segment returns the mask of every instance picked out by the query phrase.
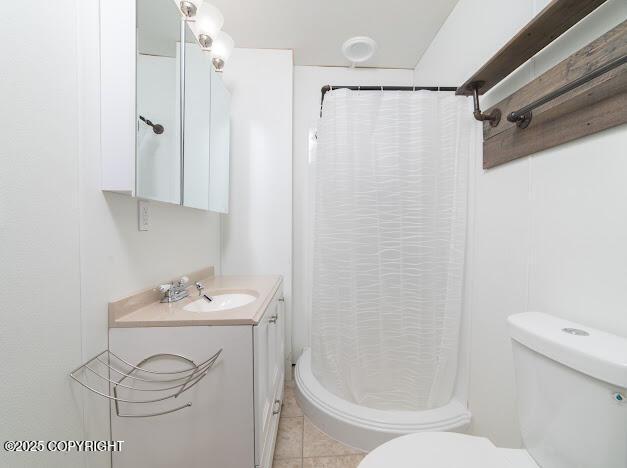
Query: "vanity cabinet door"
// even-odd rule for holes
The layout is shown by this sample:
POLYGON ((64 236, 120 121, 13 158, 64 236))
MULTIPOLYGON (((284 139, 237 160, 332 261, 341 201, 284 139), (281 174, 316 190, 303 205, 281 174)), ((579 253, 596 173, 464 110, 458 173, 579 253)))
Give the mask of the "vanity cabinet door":
MULTIPOLYGON (((130 363, 137 364, 150 355, 169 353, 186 357, 199 364, 222 348, 222 353, 208 373, 197 385, 175 398, 155 403, 133 404, 124 403, 119 406, 121 415, 148 415, 162 412, 191 403, 191 405, 175 412, 147 417, 121 417, 113 404, 111 410, 111 427, 113 440, 126 440, 121 451, 113 453, 113 468, 171 468, 175 467, 196 468, 252 468, 254 464, 254 443, 252 333, 252 326, 190 326, 182 327, 114 328, 109 331, 110 350, 130 363)), ((168 372, 173 370, 171 359, 152 363, 149 370, 168 372)), ((155 395, 125 390, 125 395, 134 400, 154 399, 155 395)), ((122 383, 136 385, 130 377, 122 383)), ((112 374, 111 379, 119 380, 120 376, 112 374)), ((160 378, 173 378, 168 375, 160 378)))
POLYGON ((283 351, 284 347, 284 324, 281 303, 282 292, 280 288, 273 298, 259 324, 254 327, 253 335, 254 347, 255 425, 255 464, 261 468, 271 468, 271 464, 283 395, 284 367, 283 351))
POLYGON ((277 299, 276 306, 277 321, 275 322, 274 357, 273 363, 274 367, 274 388, 280 390, 281 402, 283 397, 282 393, 285 379, 285 327, 286 323, 285 314, 285 304, 282 293, 275 298, 277 299))

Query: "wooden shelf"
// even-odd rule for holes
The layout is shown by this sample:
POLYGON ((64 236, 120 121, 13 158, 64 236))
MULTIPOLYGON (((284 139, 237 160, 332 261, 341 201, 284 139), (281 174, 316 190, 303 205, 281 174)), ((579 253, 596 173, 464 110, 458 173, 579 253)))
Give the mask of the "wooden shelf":
MULTIPOLYGON (((456 90, 457 95, 472 95, 473 86, 479 85, 479 94, 483 94, 489 90, 578 22, 605 2, 607 0, 553 0, 483 66, 469 79, 456 90)), ((481 34, 479 30, 476 34, 481 34)))
MULTIPOLYGON (((487 169, 539 151, 559 145, 627 122, 627 62, 556 98, 536 109, 528 127, 522 128, 504 118, 494 128, 486 123, 483 129, 484 141, 483 166, 487 169)), ((627 56, 627 24, 626 20, 538 77, 508 97, 485 111, 489 113, 498 108, 505 116, 538 98, 563 86, 608 63, 627 56)))

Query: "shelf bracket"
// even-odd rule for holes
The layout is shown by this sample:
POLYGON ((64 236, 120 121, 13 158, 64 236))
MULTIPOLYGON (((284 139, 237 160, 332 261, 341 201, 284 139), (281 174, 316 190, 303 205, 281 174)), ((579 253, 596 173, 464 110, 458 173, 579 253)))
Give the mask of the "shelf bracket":
POLYGON ((474 103, 474 109, 473 114, 476 120, 483 122, 484 121, 488 121, 491 127, 495 127, 499 124, 501 117, 501 111, 497 108, 493 109, 489 114, 481 111, 479 100, 479 90, 484 83, 482 82, 472 82, 468 88, 472 90, 474 103))

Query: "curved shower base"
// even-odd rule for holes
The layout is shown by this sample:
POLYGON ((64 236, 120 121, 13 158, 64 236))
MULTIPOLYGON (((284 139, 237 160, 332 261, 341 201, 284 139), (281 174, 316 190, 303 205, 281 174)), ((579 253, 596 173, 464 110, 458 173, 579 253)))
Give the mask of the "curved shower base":
POLYGON ((423 431, 449 431, 462 430, 470 423, 471 415, 466 406, 454 399, 445 406, 431 410, 417 411, 392 411, 373 409, 358 405, 337 397, 322 386, 312 372, 310 349, 305 349, 297 362, 295 376, 297 399, 303 411, 316 426, 333 438, 345 444, 365 451, 369 451, 389 440, 405 434, 423 431))

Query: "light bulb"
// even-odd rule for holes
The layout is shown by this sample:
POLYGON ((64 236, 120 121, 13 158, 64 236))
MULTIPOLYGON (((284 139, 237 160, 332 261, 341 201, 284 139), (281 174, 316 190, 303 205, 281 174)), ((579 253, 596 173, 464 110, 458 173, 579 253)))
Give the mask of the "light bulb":
POLYGON ((212 43, 218 34, 224 22, 224 18, 221 12, 214 6, 205 2, 200 7, 197 14, 195 28, 199 42, 204 49, 212 49, 212 43))
POLYGON ((181 0, 179 4, 181 11, 186 18, 191 18, 195 16, 203 4, 203 0, 181 0))
POLYGON ((223 31, 220 31, 216 38, 214 40, 212 50, 213 59, 213 63, 217 71, 222 71, 225 63, 230 56, 233 50, 234 46, 234 42, 230 35, 223 31))

